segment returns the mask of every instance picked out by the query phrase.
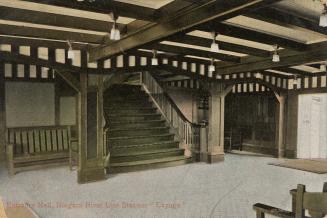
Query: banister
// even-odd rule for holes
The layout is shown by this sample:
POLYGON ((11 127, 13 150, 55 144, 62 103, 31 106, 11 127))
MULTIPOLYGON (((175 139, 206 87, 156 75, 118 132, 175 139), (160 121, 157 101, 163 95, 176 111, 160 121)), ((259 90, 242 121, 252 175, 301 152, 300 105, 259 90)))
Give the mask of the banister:
POLYGON ((152 100, 157 106, 157 107, 166 120, 177 132, 176 132, 182 142, 186 145, 190 145, 193 149, 199 147, 200 141, 200 130, 202 127, 202 125, 193 123, 187 119, 169 95, 165 91, 160 85, 158 81, 152 75, 150 72, 140 72, 140 83, 148 94, 149 94, 152 100))

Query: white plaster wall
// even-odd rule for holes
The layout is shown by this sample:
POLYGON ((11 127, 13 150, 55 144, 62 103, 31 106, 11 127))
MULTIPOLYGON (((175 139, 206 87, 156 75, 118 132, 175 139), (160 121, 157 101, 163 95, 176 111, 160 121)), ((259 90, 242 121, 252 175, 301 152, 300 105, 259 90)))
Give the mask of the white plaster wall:
POLYGON ((76 98, 74 97, 61 97, 60 100, 60 125, 75 125, 76 123, 76 98))
POLYGON ((327 158, 327 138, 326 134, 327 130, 327 116, 326 112, 327 108, 327 94, 310 94, 306 95, 299 95, 299 103, 298 126, 298 145, 297 158, 327 158))
POLYGON ((195 102, 193 102, 193 98, 192 95, 193 93, 188 90, 176 89, 172 88, 168 88, 167 91, 168 95, 173 99, 175 103, 187 119, 192 122, 197 122, 197 114, 195 106, 195 102))
POLYGON ((5 89, 6 87, 6 109, 7 127, 39 126, 55 125, 54 88, 54 84, 47 83, 15 82, 6 82, 5 89))

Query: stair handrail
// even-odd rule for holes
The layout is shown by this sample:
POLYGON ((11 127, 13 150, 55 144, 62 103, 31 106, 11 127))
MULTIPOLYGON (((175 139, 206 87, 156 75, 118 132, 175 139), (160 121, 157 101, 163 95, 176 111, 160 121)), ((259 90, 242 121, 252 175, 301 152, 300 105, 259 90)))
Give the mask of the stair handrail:
POLYGON ((149 94, 168 123, 176 130, 180 140, 184 141, 184 144, 190 146, 190 150, 197 150, 200 145, 200 130, 202 127, 202 125, 191 122, 181 111, 169 95, 160 85, 158 81, 154 78, 150 72, 146 71, 140 73, 140 82, 144 89, 149 94))

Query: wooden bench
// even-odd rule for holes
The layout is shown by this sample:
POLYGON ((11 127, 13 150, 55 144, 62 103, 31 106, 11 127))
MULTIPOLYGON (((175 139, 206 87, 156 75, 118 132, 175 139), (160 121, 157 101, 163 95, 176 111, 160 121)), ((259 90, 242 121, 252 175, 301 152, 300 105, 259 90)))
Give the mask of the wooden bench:
POLYGON ((71 139, 70 126, 40 126, 36 127, 25 127, 7 128, 7 141, 6 150, 9 175, 13 175, 18 172, 23 171, 36 169, 44 167, 55 166, 66 164, 68 164, 70 155, 70 149, 71 139))
POLYGON ((311 218, 324 218, 327 214, 327 181, 323 188, 323 192, 305 192, 305 186, 300 184, 296 187, 298 188, 290 191, 292 198, 292 211, 288 211, 267 205, 259 203, 253 205, 253 208, 256 212, 256 218, 264 218, 266 213, 277 217, 288 218, 305 218, 309 216, 305 216, 305 211, 307 210, 311 218))
POLYGON ((242 145, 243 141, 242 134, 239 130, 235 129, 231 129, 227 131, 226 130, 224 135, 225 145, 225 150, 230 151, 234 149, 242 150, 242 145))

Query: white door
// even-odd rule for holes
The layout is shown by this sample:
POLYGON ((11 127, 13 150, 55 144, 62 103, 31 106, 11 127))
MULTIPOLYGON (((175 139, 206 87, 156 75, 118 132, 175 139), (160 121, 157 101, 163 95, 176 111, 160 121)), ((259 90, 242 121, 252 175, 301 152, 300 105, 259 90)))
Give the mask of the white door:
POLYGON ((327 136, 326 138, 327 130, 327 121, 326 117, 327 103, 327 94, 317 94, 313 95, 299 95, 298 126, 297 158, 304 158, 308 159, 313 158, 327 158, 327 136))

